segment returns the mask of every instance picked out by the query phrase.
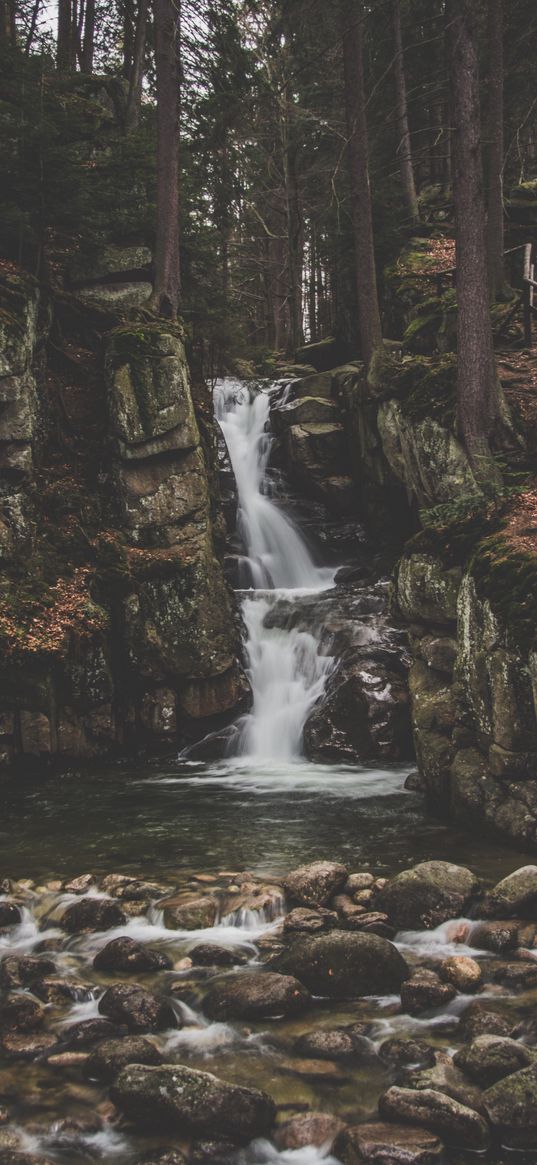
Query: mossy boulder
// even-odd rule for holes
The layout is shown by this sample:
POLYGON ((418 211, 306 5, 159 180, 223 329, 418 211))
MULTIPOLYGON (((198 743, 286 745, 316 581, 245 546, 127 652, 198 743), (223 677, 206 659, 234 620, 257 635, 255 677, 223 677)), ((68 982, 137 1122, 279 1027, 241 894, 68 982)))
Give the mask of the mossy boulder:
POLYGON ((535 1148, 537 1144, 537 1063, 505 1077, 487 1089, 484 1094, 483 1101, 487 1117, 496 1132, 500 1134, 503 1142, 518 1148, 535 1148))
POLYGON ((418 505, 425 508, 445 503, 464 494, 478 495, 479 490, 464 450, 450 429, 431 416, 420 419, 414 419, 405 413, 402 403, 395 398, 384 402, 380 405, 377 420, 379 433, 385 456, 396 477, 403 483, 416 500, 418 505))
POLYGON ((387 914, 393 924, 399 929, 434 928, 449 919, 462 916, 479 890, 478 878, 468 869, 445 861, 428 861, 403 871, 390 880, 376 897, 376 906, 387 914))
POLYGON ((71 284, 75 285, 98 281, 104 278, 145 269, 152 263, 152 254, 150 249, 143 245, 135 245, 125 246, 110 243, 103 246, 85 251, 80 251, 70 258, 67 267, 67 274, 71 284))
POLYGON ((463 572, 459 566, 446 567, 442 560, 430 554, 413 553, 404 556, 398 565, 395 584, 395 595, 400 611, 409 622, 415 621, 443 625, 455 624, 457 618, 457 600, 463 572))
POLYGON ((26 372, 32 359, 38 333, 38 321, 39 291, 37 281, 22 269, 17 269, 12 266, 7 271, 2 270, 0 278, 0 377, 20 376, 26 372))
POLYGON ((477 1037, 467 1046, 457 1052, 454 1058, 455 1064, 464 1071, 471 1080, 485 1087, 491 1086, 499 1080, 531 1065, 535 1059, 534 1053, 522 1043, 510 1038, 484 1034, 477 1037))
POLYGON ((274 960, 274 968, 282 973, 296 976, 313 994, 336 998, 356 998, 366 995, 390 994, 399 991, 402 982, 408 975, 408 969, 405 961, 391 942, 377 935, 366 933, 353 933, 334 930, 325 934, 309 937, 304 936, 296 937, 285 951, 274 960))

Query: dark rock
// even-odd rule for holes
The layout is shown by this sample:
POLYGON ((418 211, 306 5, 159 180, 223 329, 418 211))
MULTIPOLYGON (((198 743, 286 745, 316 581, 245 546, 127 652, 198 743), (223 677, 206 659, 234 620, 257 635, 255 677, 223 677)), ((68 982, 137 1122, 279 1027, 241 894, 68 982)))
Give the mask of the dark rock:
POLYGON ((222 1138, 212 1140, 200 1138, 191 1142, 189 1161, 189 1165, 232 1165, 236 1162, 239 1145, 227 1138, 222 1138))
POLYGON ((99 1012, 116 1023, 126 1025, 130 1032, 156 1031, 179 1026, 178 1018, 170 1005, 138 985, 116 984, 106 990, 99 1002, 99 1012))
POLYGON ((51 1032, 28 1032, 24 1033, 8 1032, 1 1037, 0 1045, 2 1052, 7 1056, 15 1059, 30 1060, 44 1058, 55 1051, 59 1046, 58 1036, 51 1032))
POLYGON ((426 1128, 442 1137, 447 1141, 468 1149, 482 1150, 489 1145, 489 1131, 485 1119, 472 1109, 462 1104, 445 1094, 432 1089, 414 1090, 393 1086, 379 1100, 379 1111, 383 1117, 426 1128))
POLYGON ((502 1140, 516 1141, 516 1147, 535 1147, 537 1143, 537 1064, 505 1077, 486 1090, 484 1094, 484 1103, 487 1116, 495 1131, 500 1133, 502 1140))
POLYGON ((117 903, 108 899, 88 897, 75 902, 68 906, 61 918, 59 923, 60 927, 70 933, 79 933, 87 931, 103 931, 126 924, 126 915, 117 903))
POLYGON ((537 908, 537 866, 528 865, 518 869, 503 879, 490 891, 486 895, 480 910, 481 917, 496 918, 513 918, 517 917, 535 919, 537 908))
POLYGON ((178 1065, 152 1068, 135 1065, 125 1068, 116 1079, 111 1091, 111 1098, 123 1114, 137 1126, 155 1128, 172 1127, 184 1134, 201 1135, 208 1138, 224 1136, 240 1143, 247 1143, 255 1137, 265 1136, 270 1132, 275 1116, 275 1104, 268 1095, 260 1091, 223 1082, 213 1075, 178 1065))
POLYGON ((498 920, 480 923, 472 929, 471 938, 471 943, 473 947, 501 954, 515 949, 519 947, 527 947, 533 944, 537 928, 534 923, 528 923, 520 920, 513 919, 504 921, 498 920))
POLYGON ((21 922, 22 918, 22 914, 20 909, 16 903, 7 899, 2 899, 0 902, 0 927, 5 927, 15 925, 21 922))
POLYGON ((122 1039, 105 1040, 97 1046, 88 1059, 85 1066, 86 1073, 90 1078, 106 1081, 110 1081, 126 1066, 133 1063, 144 1065, 157 1066, 163 1063, 163 1057, 153 1043, 140 1036, 129 1036, 122 1039))
POLYGON ((454 1063, 460 1068, 473 1080, 484 1087, 488 1087, 504 1077, 529 1066, 535 1061, 531 1051, 521 1043, 513 1039, 489 1035, 481 1035, 454 1055, 454 1063))
POLYGON ((349 1060, 358 1062, 370 1059, 375 1056, 374 1047, 364 1034, 367 1025, 358 1023, 331 1029, 317 1029, 300 1037, 295 1045, 294 1052, 300 1056, 311 1056, 319 1059, 338 1060, 349 1060))
POLYGON ((166 955, 146 947, 129 937, 124 936, 114 939, 99 951, 93 961, 94 968, 99 971, 152 972, 171 969, 173 965, 170 959, 166 955))
POLYGON ((191 1163, 194 1159, 191 1154, 189 1158, 178 1148, 163 1152, 151 1153, 138 1160, 136 1165, 186 1165, 188 1159, 191 1163))
POLYGON ((512 962, 500 964, 495 967, 492 975, 493 981, 514 990, 525 990, 533 987, 537 985, 537 962, 528 954, 528 961, 512 962))
POLYGON ((77 981, 59 977, 46 977, 33 983, 32 988, 33 993, 44 1002, 59 1005, 63 1004, 67 1001, 86 1001, 92 999, 95 988, 90 984, 85 984, 77 981))
POLYGON ((434 1133, 422 1128, 405 1125, 389 1124, 377 1121, 347 1128, 340 1133, 333 1145, 333 1154, 345 1165, 441 1165, 444 1159, 443 1144, 434 1133))
POLYGON ((404 1039, 393 1037, 382 1043, 379 1050, 379 1055, 382 1061, 395 1067, 411 1065, 422 1067, 431 1066, 434 1062, 435 1053, 433 1048, 422 1040, 410 1038, 404 1039))
POLYGON ((400 761, 412 756, 412 738, 407 684, 401 671, 388 667, 373 655, 368 659, 356 658, 355 650, 350 650, 341 657, 337 668, 328 678, 323 699, 314 709, 306 723, 304 731, 304 746, 307 757, 317 760, 344 760, 354 762, 378 757, 387 761, 400 761))
POLYGON ((35 1030, 43 1024, 45 1016, 45 1011, 41 1004, 26 994, 17 994, 10 997, 0 1005, 0 1033, 11 1032, 30 1032, 35 1030))
POLYGON ((295 1150, 312 1145, 319 1147, 330 1148, 336 1136, 344 1130, 346 1124, 335 1116, 327 1113, 317 1112, 308 1112, 294 1117, 279 1127, 275 1137, 276 1146, 282 1151, 295 1150))
POLYGON ((366 911, 346 918, 344 925, 345 929, 361 932, 372 933, 391 940, 395 937, 396 932, 394 927, 390 925, 387 915, 381 912, 364 910, 366 911))
POLYGON ((65 1044, 72 1049, 84 1049, 106 1040, 112 1040, 127 1032, 126 1026, 115 1025, 105 1018, 94 1018, 75 1023, 65 1030, 64 1035, 65 1044))
POLYGON ((338 922, 337 912, 319 908, 315 910, 302 907, 297 907, 290 911, 283 919, 283 928, 285 933, 299 933, 316 934, 334 928, 338 922))
POLYGON ((355 933, 337 930, 329 932, 325 935, 295 939, 285 951, 273 961, 275 968, 285 974, 295 975, 312 993, 337 998, 351 998, 366 995, 381 995, 400 991, 401 982, 408 976, 408 969, 404 959, 390 942, 374 934, 355 933))
POLYGON ((229 1018, 257 1018, 297 1014, 306 1009, 311 1003, 310 993, 295 977, 269 972, 238 972, 212 982, 204 1001, 204 1011, 211 1019, 218 1020, 229 1018))
POLYGON ((0 1165, 52 1165, 50 1160, 43 1157, 13 1149, 0 1147, 0 1165))
POLYGON ((376 899, 377 908, 388 914, 391 922, 399 929, 434 928, 446 920, 462 916, 478 890, 478 880, 470 870, 442 861, 428 861, 401 872, 388 882, 376 899))
POLYGON ((458 1028, 458 1034, 462 1040, 467 1041, 472 1040, 481 1035, 510 1036, 514 1025, 504 1015, 493 1010, 485 1003, 477 1000, 469 1005, 463 1013, 458 1028))
POLYGON ((435 972, 420 967, 412 977, 403 983, 401 987, 401 1001, 403 1010, 413 1015, 440 1007, 444 1007, 456 996, 456 989, 452 984, 443 982, 435 972))
POLYGON ((46 976, 53 975, 56 971, 56 966, 54 962, 44 956, 25 956, 7 955, 0 964, 0 985, 7 989, 30 986, 35 981, 46 976))
POLYGON ((338 863, 326 861, 319 861, 298 868, 287 875, 283 882, 284 890, 291 900, 307 907, 325 906, 333 895, 343 886, 347 878, 347 871, 345 867, 338 863))

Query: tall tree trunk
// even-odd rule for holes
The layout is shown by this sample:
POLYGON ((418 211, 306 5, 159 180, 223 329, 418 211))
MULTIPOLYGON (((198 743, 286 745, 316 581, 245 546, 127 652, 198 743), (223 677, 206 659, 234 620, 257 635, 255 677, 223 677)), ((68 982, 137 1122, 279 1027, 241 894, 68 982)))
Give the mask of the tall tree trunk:
POLYGON ((302 302, 302 224, 296 160, 296 129, 293 119, 293 105, 289 85, 286 83, 284 95, 285 106, 282 115, 282 145, 287 227, 287 250, 289 330, 287 341, 287 354, 292 355, 303 342, 302 302))
POLYGON ((26 55, 29 54, 34 40, 39 14, 41 7, 42 0, 35 0, 32 8, 32 12, 24 50, 26 55))
POLYGON ((459 430, 477 481, 490 493, 498 489, 501 479, 492 455, 490 442, 500 414, 499 386, 495 366, 489 300, 484 225, 485 218, 481 153, 479 83, 474 0, 447 0, 446 9, 453 144, 458 318, 457 335, 458 368, 457 373, 457 409, 459 430))
POLYGON ((80 63, 81 71, 87 74, 91 74, 93 67, 95 24, 95 0, 85 0, 84 19, 80 63))
POLYGON ((72 4, 71 0, 58 0, 57 52, 57 67, 59 71, 66 72, 71 70, 72 66, 74 32, 72 4))
POLYGON ((155 285, 151 303, 154 310, 167 318, 175 319, 178 313, 180 296, 179 239, 179 119, 180 93, 178 60, 180 47, 180 0, 154 0, 156 41, 157 121, 157 216, 155 270, 155 285))
POLYGON ((129 89, 126 114, 126 133, 133 132, 138 126, 140 113, 144 68, 148 7, 148 0, 139 0, 132 54, 132 62, 129 79, 129 89))
POLYGON ((396 93, 396 109, 399 141, 397 151, 402 186, 408 213, 411 222, 419 222, 419 209, 415 183, 408 118, 406 85, 404 64, 400 4, 400 0, 393 0, 393 19, 395 52, 394 69, 396 93))
POLYGON ((129 79, 132 73, 133 53, 135 29, 134 0, 120 0, 120 10, 122 14, 123 28, 123 76, 129 79))
POLYGON ((347 122, 349 143, 348 147, 351 189, 351 199, 355 254, 355 268, 362 356, 368 369, 374 352, 382 343, 382 333, 378 297, 375 263, 370 186, 363 58, 363 36, 364 8, 361 0, 341 0, 345 95, 347 122))
POLYGON ((488 37, 489 51, 487 151, 487 248, 490 296, 494 299, 504 282, 504 230, 503 197, 503 84, 504 67, 503 62, 503 0, 488 0, 488 37))

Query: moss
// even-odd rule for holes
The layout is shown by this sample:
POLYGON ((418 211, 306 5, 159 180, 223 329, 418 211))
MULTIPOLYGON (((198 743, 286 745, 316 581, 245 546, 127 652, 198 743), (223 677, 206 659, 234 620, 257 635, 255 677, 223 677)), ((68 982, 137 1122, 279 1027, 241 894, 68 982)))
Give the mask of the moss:
POLYGON ((537 631, 537 558, 529 554, 513 550, 502 531, 488 535, 480 544, 471 559, 470 568, 479 597, 488 599, 493 609, 501 618, 518 646, 526 652, 530 643, 535 639, 537 631))
POLYGON ((419 356, 407 357, 393 370, 392 388, 393 394, 399 398, 402 411, 410 420, 419 421, 431 416, 447 428, 454 428, 456 409, 456 382, 457 368, 456 357, 450 353, 441 357, 431 357, 419 356))

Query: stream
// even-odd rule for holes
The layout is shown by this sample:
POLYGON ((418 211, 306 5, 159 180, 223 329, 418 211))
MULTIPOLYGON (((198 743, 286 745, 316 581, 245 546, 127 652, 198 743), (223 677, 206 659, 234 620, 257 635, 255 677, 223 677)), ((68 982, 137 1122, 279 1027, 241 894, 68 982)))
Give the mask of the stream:
MULTIPOLYGON (((460 994, 444 1008, 420 1019, 403 1013, 394 995, 341 1002, 317 999, 303 1016, 286 1019, 212 1022, 203 1013, 203 993, 214 969, 193 965, 188 952, 209 941, 236 953, 240 962, 255 968, 276 937, 286 908, 276 881, 301 863, 325 858, 384 879, 416 862, 436 858, 467 865, 489 885, 532 859, 432 819, 418 794, 404 788, 410 765, 315 764, 302 756, 303 728, 336 663, 323 625, 294 615, 330 593, 338 567, 321 563, 276 493, 270 473, 269 392, 251 393, 245 385, 226 379, 215 386, 215 410, 226 441, 238 488, 239 589, 253 706, 227 735, 226 756, 212 762, 183 757, 101 766, 89 775, 73 771, 39 779, 5 781, 0 825, 1 877, 23 880, 10 890, 24 904, 20 923, 0 931, 0 957, 50 952, 58 978, 76 982, 70 997, 53 992, 46 1000, 46 1029, 53 1044, 38 1057, 0 1054, 0 1104, 10 1111, 9 1125, 0 1124, 0 1160, 8 1129, 19 1150, 66 1165, 100 1162, 133 1165, 174 1142, 171 1136, 138 1134, 113 1118, 104 1083, 89 1076, 65 1034, 74 1024, 97 1018, 102 994, 118 975, 96 971, 92 959, 112 938, 128 936, 168 956, 171 969, 137 976, 137 982, 171 1000, 183 1026, 153 1032, 149 1038, 166 1059, 209 1071, 229 1081, 265 1089, 289 1116, 311 1108, 357 1122, 374 1114, 378 1096, 394 1080, 392 1068, 377 1052, 388 1038, 421 1038, 438 1051, 451 1049, 460 1015, 471 998, 460 994), (100 881, 115 872, 156 884, 130 899, 126 920, 108 931, 67 935, 57 926, 63 910, 85 899, 115 897, 100 881), (366 1022, 371 1053, 365 1060, 315 1069, 294 1049, 298 1039, 309 1031, 366 1022), (157 900, 168 891, 217 894, 223 905, 213 924, 190 929, 166 922, 157 900), (233 894, 240 896, 243 873, 268 882, 267 903, 233 909, 233 894), (92 875, 82 889, 66 890, 65 881, 82 874, 92 875)), ((464 942, 454 945, 453 928, 446 924, 428 932, 400 933, 395 940, 411 963, 425 960, 429 966, 450 954, 473 954, 470 925, 464 942)), ((321 1148, 279 1149, 265 1140, 241 1154, 241 1165, 278 1161, 299 1165, 331 1160, 321 1148)), ((535 990, 494 992, 514 1023, 532 1010, 535 990)), ((369 614, 364 625, 372 635, 377 624, 369 614)))

